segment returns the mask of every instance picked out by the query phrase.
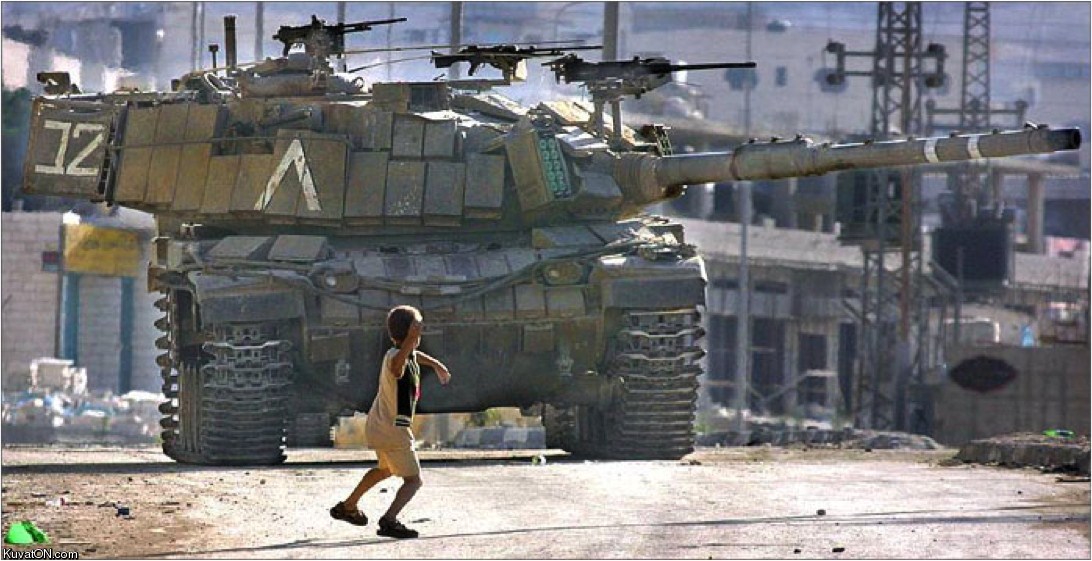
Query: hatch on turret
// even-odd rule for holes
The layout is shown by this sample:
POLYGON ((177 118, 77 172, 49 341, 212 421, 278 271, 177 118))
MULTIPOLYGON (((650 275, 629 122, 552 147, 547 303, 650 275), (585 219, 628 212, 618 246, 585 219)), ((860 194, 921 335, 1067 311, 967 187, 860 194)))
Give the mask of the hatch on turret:
POLYGON ((405 83, 378 83, 373 85, 372 90, 373 104, 380 108, 396 112, 421 112, 442 111, 451 109, 451 93, 447 84, 442 82, 407 82, 405 83))

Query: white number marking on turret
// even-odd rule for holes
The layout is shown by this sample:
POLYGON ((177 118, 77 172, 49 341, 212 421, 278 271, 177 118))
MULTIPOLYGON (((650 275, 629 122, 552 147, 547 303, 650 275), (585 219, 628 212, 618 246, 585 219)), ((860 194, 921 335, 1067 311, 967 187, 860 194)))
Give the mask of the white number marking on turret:
POLYGON ((310 169, 307 163, 302 144, 299 139, 293 139, 289 147, 271 176, 264 191, 259 198, 254 207, 255 210, 264 210, 271 200, 274 194, 279 187, 290 167, 294 166, 305 198, 305 202, 309 211, 322 211, 310 169))
POLYGON ((56 121, 46 119, 43 124, 43 128, 61 131, 60 142, 52 165, 37 164, 33 170, 37 173, 53 175, 66 175, 80 177, 98 176, 100 171, 100 167, 79 167, 95 150, 100 147, 104 140, 105 125, 93 123, 77 123, 73 130, 73 123, 69 122, 56 121), (69 145, 69 138, 78 138, 85 132, 93 132, 98 134, 65 166, 65 161, 69 145))

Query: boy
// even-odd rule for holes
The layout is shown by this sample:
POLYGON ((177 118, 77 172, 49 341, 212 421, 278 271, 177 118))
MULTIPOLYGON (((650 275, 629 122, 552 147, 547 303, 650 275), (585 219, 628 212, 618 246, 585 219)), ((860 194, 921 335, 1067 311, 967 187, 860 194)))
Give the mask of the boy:
POLYGON ((441 384, 447 385, 451 375, 445 365, 435 358, 416 350, 420 343, 422 324, 421 312, 412 306, 397 306, 389 312, 386 320, 388 333, 395 346, 386 353, 380 370, 378 392, 367 416, 365 434, 368 444, 377 454, 378 466, 367 472, 346 500, 335 505, 329 512, 333 518, 361 526, 367 525, 367 517, 357 509, 357 505, 362 496, 373 486, 393 475, 403 478, 403 482, 386 513, 379 519, 377 535, 402 539, 418 537, 418 532, 406 527, 396 519, 398 514, 421 487, 420 466, 415 450, 415 441, 410 427, 420 393, 420 364, 432 368, 436 373, 441 384))

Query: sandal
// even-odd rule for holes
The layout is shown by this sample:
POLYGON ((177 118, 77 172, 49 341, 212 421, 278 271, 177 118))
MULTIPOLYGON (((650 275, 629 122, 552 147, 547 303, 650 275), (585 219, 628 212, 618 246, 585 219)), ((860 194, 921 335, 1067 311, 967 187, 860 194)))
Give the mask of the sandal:
POLYGON ((418 537, 418 532, 406 527, 400 522, 393 519, 389 520, 382 517, 378 522, 379 528, 376 535, 401 539, 410 539, 418 537))
POLYGON ((349 510, 343 502, 339 502, 335 506, 331 508, 329 512, 333 519, 345 521, 351 524, 359 526, 363 526, 367 525, 368 521, 367 517, 357 509, 349 510))

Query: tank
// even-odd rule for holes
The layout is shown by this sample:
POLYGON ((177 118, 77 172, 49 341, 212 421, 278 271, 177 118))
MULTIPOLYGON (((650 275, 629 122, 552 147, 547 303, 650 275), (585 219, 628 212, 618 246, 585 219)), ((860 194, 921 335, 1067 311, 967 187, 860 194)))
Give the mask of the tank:
POLYGON ((660 58, 587 63, 568 50, 511 45, 466 47, 453 54, 432 56, 437 68, 460 62, 499 70, 501 78, 365 84, 361 78, 332 71, 330 58, 346 54, 342 36, 396 20, 331 25, 314 18, 310 25, 279 28, 285 56, 245 65, 236 63, 230 24, 226 67, 183 75, 169 92, 81 93, 62 73, 43 74, 48 94, 34 100, 24 188, 27 193, 73 197, 146 211, 156 216, 158 228, 148 269, 149 291, 161 293, 157 365, 162 375, 162 450, 176 461, 201 464, 263 464, 283 461, 285 446, 326 443, 335 417, 368 408, 375 394, 379 361, 388 347, 384 316, 393 305, 412 304, 425 313, 423 350, 446 361, 455 377, 447 388, 424 376, 419 413, 471 412, 514 406, 543 417, 548 444, 588 457, 673 460, 693 451, 706 279, 702 260, 678 223, 645 213, 648 206, 680 196, 687 184, 795 177, 845 170, 1053 152, 1078 148, 1079 130, 1036 127, 992 134, 838 145, 816 143, 806 137, 745 144, 730 152, 675 155, 663 126, 622 127, 618 101, 667 84, 675 70, 753 66, 747 63, 678 66, 660 58), (561 81, 587 85, 592 104, 562 99, 523 108, 497 91, 520 77, 523 63, 539 56, 561 81))

